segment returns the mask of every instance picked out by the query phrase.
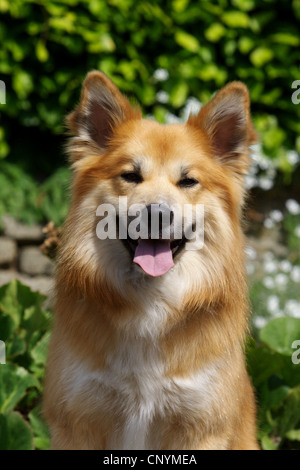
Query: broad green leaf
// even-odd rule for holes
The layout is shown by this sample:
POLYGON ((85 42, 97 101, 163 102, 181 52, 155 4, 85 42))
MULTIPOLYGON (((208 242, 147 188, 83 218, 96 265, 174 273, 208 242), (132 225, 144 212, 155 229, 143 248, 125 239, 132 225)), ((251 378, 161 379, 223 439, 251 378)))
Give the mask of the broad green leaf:
POLYGON ((33 334, 46 329, 49 325, 49 319, 46 312, 38 305, 33 305, 25 310, 24 314, 24 318, 21 324, 22 328, 26 330, 26 336, 28 341, 33 334))
POLYGON ((264 435, 261 439, 261 443, 263 451, 264 450, 275 450, 277 449, 279 444, 275 442, 272 438, 267 435, 264 435))
MULTIPOLYGON (((294 387, 300 384, 300 364, 294 364, 291 359, 293 359, 293 357, 281 355, 282 361, 283 367, 282 365, 281 374, 282 378, 290 387, 294 387)), ((294 352, 297 356, 298 357, 299 357, 295 348, 294 352)))
POLYGON ((249 373, 252 379, 253 383, 255 387, 259 387, 262 383, 268 380, 272 375, 281 371, 283 364, 282 358, 278 354, 271 350, 263 346, 257 347, 251 347, 247 352, 247 360, 249 373))
POLYGON ((29 450, 33 449, 33 442, 32 433, 29 426, 19 413, 15 412, 8 412, 10 413, 0 414, 0 450, 29 450))
POLYGON ((26 346, 25 342, 23 338, 21 338, 19 334, 14 333, 11 338, 7 343, 7 357, 8 359, 12 359, 13 357, 18 356, 26 352, 26 346))
POLYGON ((261 340, 266 344, 272 349, 277 352, 284 355, 292 357, 292 355, 295 351, 292 346, 294 341, 300 339, 300 319, 288 317, 282 317, 273 319, 263 328, 261 330, 259 334, 261 340))
POLYGON ((284 436, 287 432, 295 429, 299 427, 300 423, 300 385, 291 389, 283 403, 283 409, 278 419, 278 427, 280 435, 284 436))
POLYGON ((292 440, 300 441, 300 429, 296 429, 294 430, 288 431, 285 436, 289 439, 292 440))
POLYGON ((34 435, 34 444, 37 449, 44 450, 50 448, 50 436, 48 428, 46 424, 41 415, 40 407, 36 407, 28 414, 30 422, 34 435))
POLYGON ((34 387, 38 387, 39 384, 37 379, 23 368, 16 365, 7 363, 8 364, 0 365, 0 413, 7 412, 13 410, 14 408, 24 396, 29 388, 34 387))
POLYGON ((45 364, 47 359, 48 347, 50 336, 50 332, 46 332, 43 337, 39 340, 35 346, 31 351, 31 355, 35 362, 35 363, 40 364, 45 364))
POLYGON ((14 327, 14 323, 12 319, 12 318, 7 315, 5 315, 0 312, 0 340, 4 341, 5 342, 11 335, 13 331, 14 327))
POLYGON ((50 448, 50 438, 43 438, 38 437, 34 438, 34 447, 38 450, 49 450, 50 448))
POLYGON ((37 305, 41 305, 46 298, 46 297, 37 292, 33 292, 30 288, 26 286, 21 284, 18 280, 13 280, 8 284, 0 287, 0 313, 1 311, 5 314, 10 316, 13 320, 16 328, 20 326, 22 319, 23 321, 24 311, 28 308, 37 305))
POLYGON ((268 406, 271 408, 276 408, 280 406, 285 398, 286 398, 291 388, 285 385, 283 385, 273 390, 270 390, 268 394, 268 406))

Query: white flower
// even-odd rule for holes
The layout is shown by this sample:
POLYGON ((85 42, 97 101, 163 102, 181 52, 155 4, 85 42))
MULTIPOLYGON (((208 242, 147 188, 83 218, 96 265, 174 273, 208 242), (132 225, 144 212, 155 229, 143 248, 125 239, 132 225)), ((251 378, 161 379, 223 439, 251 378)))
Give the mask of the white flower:
POLYGON ((264 327, 267 323, 268 321, 265 317, 261 316, 256 316, 253 320, 253 322, 256 328, 260 329, 264 327))
POLYGON ((167 103, 169 99, 169 97, 168 93, 162 90, 158 92, 157 92, 156 96, 156 100, 161 103, 167 103))
POLYGON ((297 237, 300 238, 300 225, 296 226, 296 227, 294 232, 297 237))
POLYGON ((300 214, 300 206, 298 202, 296 200, 292 199, 288 199, 286 202, 286 207, 289 212, 293 215, 297 215, 300 214))
POLYGON ((281 273, 280 273, 276 275, 274 281, 275 279, 275 284, 280 288, 281 288, 285 287, 288 283, 288 278, 285 274, 281 273))
POLYGON ((269 273, 273 273, 277 271, 278 267, 278 266, 275 260, 267 260, 264 264, 264 268, 265 272, 269 273))
POLYGON ((270 218, 266 218, 264 221, 264 227, 268 229, 271 229, 275 227, 275 225, 274 221, 270 218))
POLYGON ((245 176, 245 183, 246 189, 251 189, 257 186, 258 186, 258 181, 257 177, 248 174, 248 175, 245 176))
POLYGON ((270 218, 275 222, 281 222, 283 219, 283 213, 279 210, 272 210, 269 214, 270 218))
POLYGON ((187 100, 181 116, 184 122, 186 121, 191 114, 195 115, 198 114, 201 108, 201 103, 197 98, 193 97, 189 97, 187 100))
POLYGON ((169 112, 167 114, 166 112, 165 118, 166 124, 182 123, 181 122, 180 118, 179 118, 175 115, 169 112))
POLYGON ((275 287, 275 283, 273 278, 269 276, 267 276, 263 279, 263 283, 265 287, 269 289, 273 289, 275 287))
POLYGON ((300 283, 300 266, 294 266, 292 269, 291 273, 290 274, 291 279, 296 283, 300 283))
POLYGON ((267 307, 268 311, 272 314, 278 313, 280 309, 279 300, 279 299, 276 295, 272 295, 268 297, 267 302, 267 307))
POLYGON ((259 187, 264 190, 270 190, 273 186, 273 181, 267 177, 265 176, 263 176, 259 178, 259 187))
POLYGON ((287 152, 287 159, 290 164, 294 166, 295 165, 300 161, 299 155, 296 151, 292 150, 292 151, 287 152))
POLYGON ((296 318, 300 318, 300 302, 296 300, 292 299, 291 299, 287 301, 285 305, 285 310, 287 314, 291 316, 296 318))
POLYGON ((153 77, 158 81, 164 81, 168 79, 169 77, 169 73, 166 69, 160 68, 154 71, 153 77))
POLYGON ((280 269, 284 272, 286 273, 290 273, 292 269, 292 265, 288 260, 284 260, 279 263, 279 265, 280 269))

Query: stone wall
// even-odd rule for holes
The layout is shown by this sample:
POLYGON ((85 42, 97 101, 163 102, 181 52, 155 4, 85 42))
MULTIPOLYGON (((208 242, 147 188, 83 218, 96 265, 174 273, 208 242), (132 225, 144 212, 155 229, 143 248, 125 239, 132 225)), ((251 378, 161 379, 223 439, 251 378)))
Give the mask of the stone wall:
POLYGON ((50 295, 53 285, 53 281, 52 277, 54 266, 53 261, 43 254, 40 247, 43 242, 45 237, 42 226, 38 225, 29 226, 17 221, 9 215, 2 216, 2 229, 0 233, 0 286, 9 282, 14 278, 18 279, 33 290, 38 291, 46 295, 50 295))

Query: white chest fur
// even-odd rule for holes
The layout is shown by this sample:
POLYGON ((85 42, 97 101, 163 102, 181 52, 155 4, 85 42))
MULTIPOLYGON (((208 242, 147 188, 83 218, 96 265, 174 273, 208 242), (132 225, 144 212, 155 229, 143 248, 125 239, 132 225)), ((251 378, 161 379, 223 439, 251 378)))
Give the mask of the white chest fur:
POLYGON ((186 378, 175 377, 171 378, 166 376, 164 366, 159 349, 156 343, 147 341, 143 338, 132 337, 128 336, 114 353, 107 358, 107 369, 99 371, 92 371, 82 362, 65 357, 66 362, 63 372, 70 404, 73 400, 82 400, 82 414, 84 414, 85 403, 89 402, 89 410, 96 412, 100 409, 112 410, 114 417, 115 429, 110 438, 108 449, 153 449, 153 437, 149 432, 152 421, 157 416, 163 417, 172 412, 176 414, 190 412, 209 414, 219 386, 217 378, 219 374, 220 364, 216 363, 211 364, 190 377, 186 378))

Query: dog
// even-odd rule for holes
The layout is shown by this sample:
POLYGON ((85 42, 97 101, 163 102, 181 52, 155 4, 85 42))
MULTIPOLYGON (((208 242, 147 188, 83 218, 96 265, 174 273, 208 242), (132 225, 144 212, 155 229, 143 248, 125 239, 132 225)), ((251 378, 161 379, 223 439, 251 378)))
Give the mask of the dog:
POLYGON ((71 187, 72 197, 70 211, 64 226, 57 260, 55 313, 46 373, 43 411, 50 430, 52 449, 142 449, 243 450, 259 448, 256 436, 256 408, 254 392, 245 367, 244 346, 249 321, 242 224, 245 193, 244 179, 250 160, 250 146, 258 139, 249 114, 249 94, 246 85, 237 81, 228 84, 184 124, 163 125, 143 117, 138 106, 131 103, 103 72, 91 71, 83 83, 80 103, 66 119, 71 136, 67 144, 73 171, 71 187), (202 224, 196 224, 196 209, 202 207, 202 224), (183 226, 186 219, 186 232, 178 237, 178 229, 183 226), (190 217, 183 216, 185 206, 191 207, 190 217), (142 207, 139 211, 129 213, 135 206, 142 207), (121 211, 120 201, 128 207, 121 211), (136 228, 129 233, 129 224, 136 228), (155 214, 158 223, 151 222, 155 214))

